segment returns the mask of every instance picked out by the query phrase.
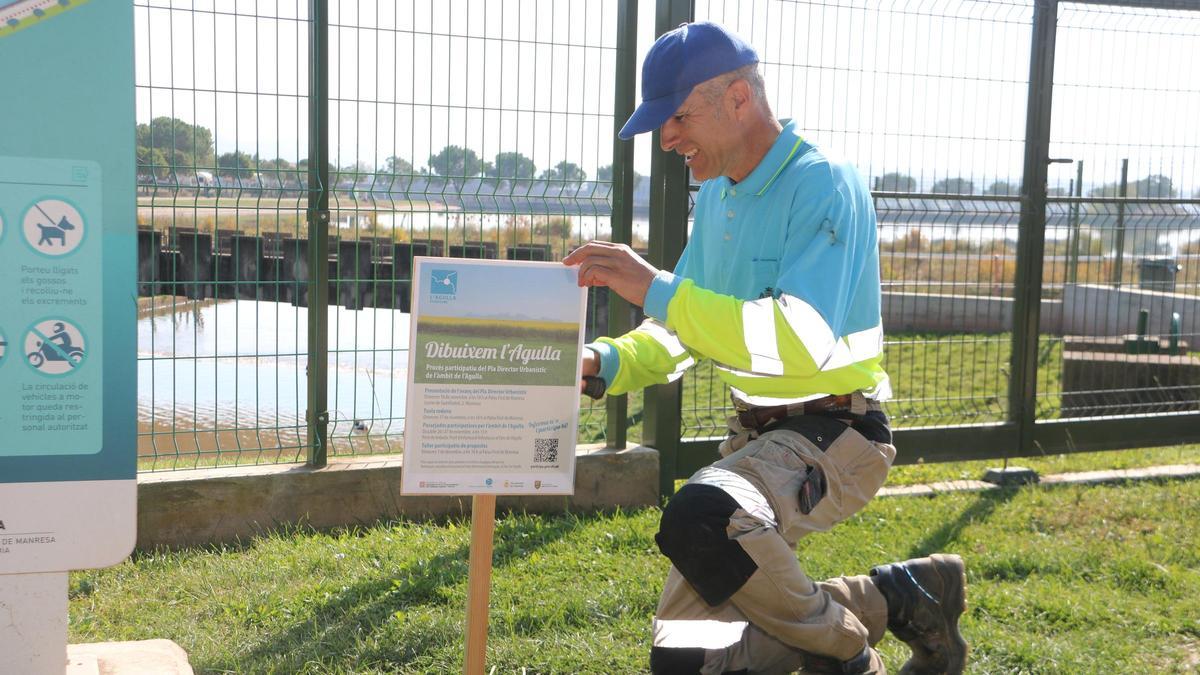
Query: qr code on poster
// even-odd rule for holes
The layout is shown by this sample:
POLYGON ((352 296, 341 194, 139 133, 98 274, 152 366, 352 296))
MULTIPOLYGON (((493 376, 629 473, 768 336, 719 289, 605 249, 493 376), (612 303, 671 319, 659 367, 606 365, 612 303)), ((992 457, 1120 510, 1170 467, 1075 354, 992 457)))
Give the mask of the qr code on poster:
POLYGON ((559 439, 552 438, 550 439, 534 439, 535 446, 534 459, 534 463, 549 463, 556 462, 558 458, 559 439))

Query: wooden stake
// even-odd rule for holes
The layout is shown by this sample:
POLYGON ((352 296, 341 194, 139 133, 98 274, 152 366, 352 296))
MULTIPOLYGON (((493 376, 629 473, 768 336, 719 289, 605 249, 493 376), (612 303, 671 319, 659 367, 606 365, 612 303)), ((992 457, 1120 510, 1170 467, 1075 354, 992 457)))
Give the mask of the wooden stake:
POLYGON ((488 625, 490 582, 493 558, 493 540, 495 521, 496 495, 477 494, 472 496, 472 532, 469 561, 468 602, 466 617, 466 651, 464 666, 464 675, 484 675, 488 625))

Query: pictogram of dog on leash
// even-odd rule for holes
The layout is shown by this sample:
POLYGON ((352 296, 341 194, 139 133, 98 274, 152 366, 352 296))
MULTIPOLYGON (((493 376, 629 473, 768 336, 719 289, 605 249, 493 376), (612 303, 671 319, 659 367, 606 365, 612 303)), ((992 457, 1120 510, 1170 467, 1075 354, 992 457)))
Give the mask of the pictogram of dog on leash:
POLYGON ((84 221, 81 215, 70 203, 57 199, 44 199, 34 204, 26 213, 23 228, 27 240, 34 249, 41 253, 53 256, 60 256, 72 252, 83 240, 84 221))
POLYGON ((37 226, 42 232, 37 244, 39 246, 52 246, 56 239, 61 246, 66 246, 66 240, 67 232, 76 229, 76 226, 71 223, 66 216, 62 216, 57 225, 47 225, 39 223, 37 226))

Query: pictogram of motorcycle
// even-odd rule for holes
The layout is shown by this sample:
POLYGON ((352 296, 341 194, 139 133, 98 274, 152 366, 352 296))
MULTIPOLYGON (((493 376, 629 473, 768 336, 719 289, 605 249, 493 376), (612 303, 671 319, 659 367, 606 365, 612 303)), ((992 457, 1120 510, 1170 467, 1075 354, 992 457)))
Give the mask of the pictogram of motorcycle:
POLYGON ((50 344, 45 341, 39 341, 37 349, 26 356, 33 367, 39 368, 46 362, 55 362, 68 361, 73 364, 78 364, 82 361, 84 354, 83 349, 73 345, 65 347, 50 344))

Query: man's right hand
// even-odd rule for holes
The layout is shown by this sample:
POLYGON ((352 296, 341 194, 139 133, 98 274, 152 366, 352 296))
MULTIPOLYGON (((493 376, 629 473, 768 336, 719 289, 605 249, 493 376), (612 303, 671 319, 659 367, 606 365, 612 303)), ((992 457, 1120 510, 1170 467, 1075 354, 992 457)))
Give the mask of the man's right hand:
POLYGON ((608 287, 630 303, 639 307, 644 306, 646 295, 658 271, 627 245, 601 241, 592 241, 571 252, 562 262, 569 266, 579 265, 578 283, 581 287, 602 286, 608 287))

